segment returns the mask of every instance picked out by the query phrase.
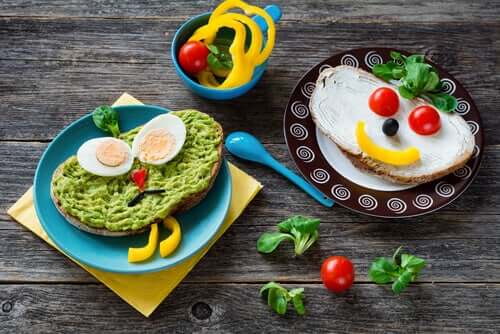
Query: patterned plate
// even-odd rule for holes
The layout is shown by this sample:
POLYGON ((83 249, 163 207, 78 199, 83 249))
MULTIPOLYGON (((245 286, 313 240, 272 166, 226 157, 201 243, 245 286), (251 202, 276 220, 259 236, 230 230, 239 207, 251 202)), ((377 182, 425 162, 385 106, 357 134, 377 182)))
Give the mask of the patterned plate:
MULTIPOLYGON (((464 167, 441 179, 412 188, 398 191, 379 191, 363 187, 349 180, 336 171, 335 166, 330 165, 319 147, 316 128, 309 111, 309 100, 313 91, 318 76, 324 69, 342 64, 358 67, 371 72, 371 68, 376 64, 384 62, 390 59, 389 54, 392 49, 384 48, 364 48, 352 50, 338 54, 316 65, 305 74, 298 83, 291 96, 284 115, 284 133, 289 151, 298 168, 304 176, 309 181, 326 195, 334 198, 339 204, 357 212, 373 216, 392 218, 411 217, 429 213, 445 206, 460 196, 470 184, 478 172, 482 156, 484 141, 482 125, 479 113, 471 97, 457 80, 442 68, 427 60, 438 70, 443 86, 443 91, 456 97, 458 101, 456 112, 467 121, 475 138, 476 144, 473 156, 464 167)), ((401 51, 408 56, 408 52, 401 51)))

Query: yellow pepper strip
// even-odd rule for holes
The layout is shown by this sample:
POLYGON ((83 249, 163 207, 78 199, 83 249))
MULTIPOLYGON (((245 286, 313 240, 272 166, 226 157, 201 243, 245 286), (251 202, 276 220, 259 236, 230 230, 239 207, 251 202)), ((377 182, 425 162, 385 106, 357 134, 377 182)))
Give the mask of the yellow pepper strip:
POLYGON ((357 142, 361 150, 370 157, 380 161, 391 165, 400 166, 408 165, 414 163, 420 159, 420 153, 418 149, 414 147, 410 147, 404 150, 393 150, 384 148, 374 143, 365 132, 365 122, 359 121, 356 128, 356 134, 357 142))
POLYGON ((152 224, 147 245, 143 247, 139 248, 129 248, 128 253, 128 262, 140 262, 146 260, 151 257, 154 253, 157 247, 158 241, 158 227, 156 223, 152 224))
MULTIPOLYGON (((213 11, 209 20, 210 25, 214 19, 225 13, 229 10, 235 8, 239 8, 243 10, 246 15, 250 15, 254 14, 262 17, 266 23, 268 27, 267 34, 267 41, 265 47, 255 61, 257 66, 263 63, 270 55, 274 46, 275 42, 275 27, 274 22, 271 17, 266 11, 259 7, 250 5, 244 1, 238 0, 227 0, 223 2, 213 11)), ((252 31, 252 42, 255 34, 252 31)))
POLYGON ((219 83, 212 72, 207 70, 203 70, 196 75, 197 78, 199 83, 204 86, 212 88, 218 88, 220 84, 219 83))
POLYGON ((164 226, 172 232, 167 238, 160 242, 160 253, 161 257, 166 257, 174 252, 180 243, 181 239, 181 229, 179 224, 177 220, 173 217, 167 217, 163 222, 164 226))

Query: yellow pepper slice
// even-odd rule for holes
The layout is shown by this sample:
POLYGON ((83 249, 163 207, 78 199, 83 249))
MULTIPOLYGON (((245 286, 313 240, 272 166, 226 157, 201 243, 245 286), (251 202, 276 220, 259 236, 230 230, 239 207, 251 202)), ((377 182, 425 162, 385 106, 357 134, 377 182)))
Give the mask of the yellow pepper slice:
POLYGON ((410 147, 404 150, 393 150, 384 148, 374 143, 365 132, 365 122, 359 121, 356 127, 356 134, 357 142, 361 150, 370 157, 385 163, 397 166, 402 166, 414 163, 420 159, 420 151, 415 147, 410 147))
POLYGON ((207 87, 213 88, 217 88, 219 87, 219 83, 212 72, 205 70, 200 72, 196 75, 196 76, 200 84, 207 87))
POLYGON ((197 75, 200 84, 213 88, 219 88, 224 89, 237 87, 245 84, 251 80, 255 67, 260 65, 267 60, 274 46, 275 40, 275 29, 273 20, 266 11, 258 7, 249 5, 241 0, 226 0, 219 5, 210 16, 209 23, 197 29, 188 41, 199 41, 204 40, 206 44, 211 44, 214 40, 219 29, 225 27, 233 29, 236 34, 228 51, 232 55, 233 67, 226 77, 223 83, 219 84, 211 72, 206 71, 202 72, 197 75), (255 22, 247 16, 240 14, 226 12, 233 8, 241 8, 247 15, 254 14, 262 16, 268 26, 267 35, 267 40, 264 49, 262 49, 263 37, 261 30, 255 22), (246 27, 250 30, 251 36, 251 43, 247 51, 245 51, 246 27))
POLYGON ((177 220, 173 217, 167 217, 163 222, 164 226, 172 232, 167 238, 160 242, 160 253, 161 257, 165 257, 173 253, 180 243, 181 239, 181 229, 179 224, 177 220))
POLYGON ((135 262, 140 262, 146 260, 151 257, 154 253, 157 247, 158 241, 158 227, 156 223, 152 224, 147 245, 143 247, 139 248, 129 248, 128 253, 128 262, 134 263, 135 262))
POLYGON ((219 17, 210 24, 202 27, 197 30, 189 40, 189 41, 198 40, 207 40, 211 35, 215 36, 220 27, 225 27, 232 28, 235 32, 235 37, 229 49, 229 52, 232 56, 233 68, 222 84, 218 85, 218 88, 231 88, 239 86, 249 81, 253 74, 254 65, 246 58, 244 48, 245 48, 246 30, 244 25, 238 21, 228 18, 224 15, 219 17))
MULTIPOLYGON (((242 9, 246 15, 250 15, 254 14, 262 17, 266 23, 268 27, 267 34, 267 40, 265 48, 261 52, 257 59, 255 60, 257 65, 261 64, 268 58, 271 53, 275 43, 275 27, 274 22, 271 17, 266 11, 261 8, 257 6, 250 5, 244 1, 238 0, 227 0, 223 2, 213 11, 209 20, 209 25, 212 20, 226 12, 231 9, 236 8, 242 9)), ((253 36, 255 35, 252 31, 252 44, 253 42, 253 36)), ((262 34, 259 29, 259 34, 262 34)))

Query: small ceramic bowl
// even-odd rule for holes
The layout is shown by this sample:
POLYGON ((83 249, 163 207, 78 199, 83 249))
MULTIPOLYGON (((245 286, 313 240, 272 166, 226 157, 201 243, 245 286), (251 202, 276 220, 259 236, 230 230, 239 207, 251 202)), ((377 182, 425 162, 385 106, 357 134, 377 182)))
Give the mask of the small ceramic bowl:
MULTIPOLYGON (((171 48, 171 56, 176 72, 186 86, 199 95, 208 99, 215 100, 229 100, 243 95, 256 85, 262 76, 267 66, 267 61, 259 66, 255 68, 251 81, 239 87, 228 89, 218 89, 206 87, 200 84, 194 79, 187 75, 180 66, 178 59, 178 53, 181 46, 192 36, 196 29, 208 22, 211 13, 205 13, 191 18, 182 25, 177 31, 174 37, 171 48)), ((264 9, 271 17, 276 24, 281 19, 281 9, 275 5, 269 5, 264 9)), ((264 33, 268 30, 265 22, 261 17, 255 16, 253 18, 264 33)))

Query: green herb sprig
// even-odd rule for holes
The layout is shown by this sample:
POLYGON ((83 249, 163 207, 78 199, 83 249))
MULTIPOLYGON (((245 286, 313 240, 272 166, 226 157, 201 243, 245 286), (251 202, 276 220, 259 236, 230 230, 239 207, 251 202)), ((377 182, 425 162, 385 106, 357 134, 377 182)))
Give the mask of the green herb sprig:
POLYGON ((401 245, 390 259, 383 257, 377 258, 372 264, 369 270, 368 277, 374 282, 378 284, 386 284, 392 282, 392 290, 395 294, 399 294, 406 289, 409 284, 417 279, 419 273, 424 268, 426 264, 425 260, 422 259, 410 254, 400 254, 402 247, 401 245))
POLYGON ((257 242, 257 250, 262 253, 271 253, 277 248, 282 241, 287 240, 293 241, 295 246, 294 251, 296 255, 301 255, 319 238, 318 229, 320 223, 319 219, 309 218, 298 215, 289 218, 278 224, 278 232, 264 232, 259 238, 257 242))
POLYGON ((431 103, 439 110, 445 112, 453 112, 457 106, 457 101, 454 96, 441 92, 442 84, 436 70, 432 65, 425 63, 425 59, 423 55, 417 55, 405 56, 393 50, 390 54, 391 60, 384 64, 378 64, 374 66, 372 70, 373 74, 385 81, 397 80, 399 83, 398 91, 403 98, 410 99, 417 97, 422 97, 431 103))
POLYGON ((304 288, 296 288, 289 291, 277 283, 273 282, 269 282, 263 286, 260 290, 260 295, 264 297, 267 293, 267 298, 268 304, 274 311, 280 315, 286 314, 288 307, 288 303, 291 302, 294 307, 295 311, 298 315, 305 315, 305 309, 303 301, 304 299, 304 288))
POLYGON ((114 137, 118 137, 120 135, 119 120, 118 114, 111 106, 103 105, 96 108, 93 113, 92 116, 93 121, 96 126, 103 131, 110 134, 114 137))
POLYGON ((207 57, 207 62, 211 70, 215 72, 215 74, 229 72, 233 67, 233 63, 231 55, 228 50, 228 46, 222 45, 217 46, 213 44, 207 46, 210 52, 207 57))

